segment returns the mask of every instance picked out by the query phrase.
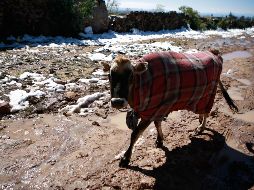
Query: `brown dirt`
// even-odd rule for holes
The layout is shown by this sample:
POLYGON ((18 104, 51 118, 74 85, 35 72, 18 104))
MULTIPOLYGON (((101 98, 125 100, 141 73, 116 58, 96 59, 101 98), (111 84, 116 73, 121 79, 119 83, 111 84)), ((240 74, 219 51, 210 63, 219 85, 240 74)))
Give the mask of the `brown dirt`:
MULTIPOLYGON (((83 117, 75 115, 69 117, 59 114, 46 114, 36 115, 31 118, 2 119, 0 125, 0 189, 140 189, 254 189, 254 115, 247 116, 251 119, 247 121, 244 114, 254 109, 254 49, 253 42, 250 47, 242 45, 224 45, 218 46, 223 53, 239 50, 248 50, 253 56, 249 58, 238 58, 224 62, 223 73, 232 68, 236 71, 232 74, 233 78, 222 75, 222 81, 227 88, 235 87, 240 89, 242 100, 235 100, 244 117, 237 117, 241 114, 232 114, 218 90, 212 114, 208 119, 207 130, 201 135, 194 138, 189 137, 198 124, 198 115, 185 111, 173 112, 162 125, 164 137, 164 149, 155 148, 156 132, 155 128, 152 124, 144 133, 137 143, 131 160, 130 167, 125 169, 118 166, 120 156, 129 144, 131 131, 124 126, 124 114, 112 109, 103 118, 100 114, 83 117), (236 79, 246 79, 250 81, 251 85, 245 85, 236 79)), ((215 38, 204 40, 187 40, 186 47, 192 48, 196 47, 205 48, 222 38, 215 38)), ((10 50, 10 54, 16 54, 17 52, 10 50)), ((26 63, 23 68, 29 68, 26 63)), ((178 39, 176 43, 183 43, 178 39)))

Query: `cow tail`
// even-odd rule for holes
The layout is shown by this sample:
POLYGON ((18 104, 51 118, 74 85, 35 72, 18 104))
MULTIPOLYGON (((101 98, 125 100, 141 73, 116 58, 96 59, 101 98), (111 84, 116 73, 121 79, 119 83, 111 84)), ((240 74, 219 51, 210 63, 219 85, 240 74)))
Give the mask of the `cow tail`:
POLYGON ((225 99, 230 108, 233 112, 238 112, 238 108, 235 104, 235 103, 231 98, 224 87, 221 81, 219 79, 219 85, 222 92, 223 96, 225 99))

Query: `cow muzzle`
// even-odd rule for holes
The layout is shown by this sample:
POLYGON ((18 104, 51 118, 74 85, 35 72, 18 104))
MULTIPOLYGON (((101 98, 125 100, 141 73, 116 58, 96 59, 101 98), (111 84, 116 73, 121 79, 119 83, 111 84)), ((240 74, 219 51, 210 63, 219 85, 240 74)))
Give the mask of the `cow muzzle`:
POLYGON ((127 103, 126 99, 122 98, 112 98, 111 100, 111 104, 113 108, 121 109, 122 108, 127 106, 128 105, 128 101, 127 103))

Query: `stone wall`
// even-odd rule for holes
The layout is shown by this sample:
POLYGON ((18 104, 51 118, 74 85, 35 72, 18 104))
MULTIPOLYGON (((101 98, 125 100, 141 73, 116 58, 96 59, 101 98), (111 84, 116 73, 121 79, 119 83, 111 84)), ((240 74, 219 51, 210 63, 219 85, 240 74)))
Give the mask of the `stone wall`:
POLYGON ((68 12, 66 7, 60 6, 56 6, 56 3, 62 4, 60 0, 38 0, 34 1, 28 0, 0 0, 0 39, 12 35, 17 36, 25 34, 38 35, 52 35, 75 36, 86 26, 92 26, 94 33, 101 33, 110 30, 108 29, 119 32, 129 32, 133 27, 143 31, 158 31, 164 29, 178 29, 187 24, 184 21, 185 16, 182 14, 174 12, 164 13, 140 12, 133 12, 123 17, 115 16, 108 17, 108 14, 104 0, 96 0, 96 5, 93 10, 92 17, 89 19, 85 19, 81 27, 76 23, 75 16, 71 15, 64 15, 64 11, 68 12))
POLYGON ((167 13, 163 13, 141 12, 132 12, 129 14, 125 16, 111 16, 110 19, 109 29, 118 32, 129 32, 132 28, 136 28, 143 31, 157 31, 165 29, 178 29, 187 24, 184 21, 185 17, 184 14, 179 13, 172 11, 172 12, 167 13))

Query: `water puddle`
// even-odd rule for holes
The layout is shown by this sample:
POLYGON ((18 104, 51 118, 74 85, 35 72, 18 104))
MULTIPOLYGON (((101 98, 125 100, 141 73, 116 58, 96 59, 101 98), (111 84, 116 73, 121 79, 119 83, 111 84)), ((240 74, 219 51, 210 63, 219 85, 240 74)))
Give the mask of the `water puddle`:
POLYGON ((252 56, 252 54, 247 51, 235 51, 230 53, 224 54, 222 56, 223 60, 226 61, 231 60, 237 58, 247 58, 252 56))
POLYGON ((234 117, 241 120, 246 121, 244 122, 254 123, 254 110, 251 110, 251 111, 241 114, 236 114, 234 117))
POLYGON ((126 112, 123 112, 119 113, 115 114, 117 115, 109 116, 108 119, 108 123, 113 127, 115 127, 122 130, 129 130, 126 124, 126 112))
POLYGON ((234 100, 244 100, 244 97, 242 97, 241 90, 241 89, 234 87, 232 87, 227 90, 227 91, 230 97, 234 100))
POLYGON ((250 83, 252 82, 247 79, 238 79, 236 80, 247 86, 251 86, 252 83, 250 83))
POLYGON ((244 113, 233 114, 230 110, 224 107, 225 108, 220 108, 219 111, 225 113, 225 114, 230 116, 236 119, 244 121, 250 123, 254 123, 254 110, 251 110, 244 113))

